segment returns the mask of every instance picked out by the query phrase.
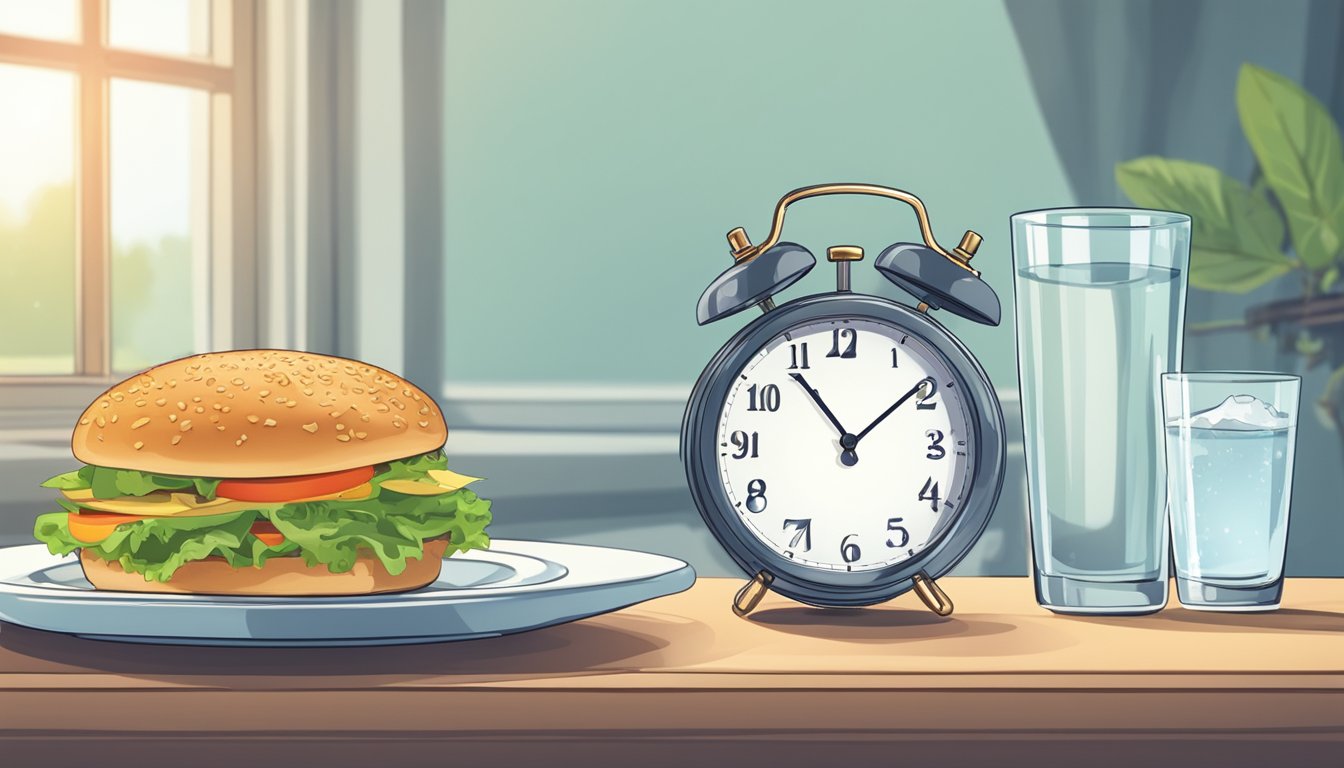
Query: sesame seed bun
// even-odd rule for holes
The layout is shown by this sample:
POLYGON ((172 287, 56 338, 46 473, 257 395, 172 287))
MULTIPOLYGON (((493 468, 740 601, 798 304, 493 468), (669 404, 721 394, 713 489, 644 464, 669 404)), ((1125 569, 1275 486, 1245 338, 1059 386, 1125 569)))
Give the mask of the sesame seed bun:
POLYGON ((283 350, 241 350, 197 355, 161 364, 119 383, 100 395, 81 415, 72 435, 72 452, 83 463, 154 473, 213 478, 252 478, 294 476, 346 470, 437 450, 444 444, 448 432, 440 410, 431 397, 399 376, 367 363, 312 353, 283 350))
POLYGON ((268 559, 260 568, 233 568, 223 558, 213 557, 184 564, 165 582, 147 581, 141 574, 125 572, 118 562, 103 560, 81 549, 80 561, 87 580, 98 590, 163 593, 266 596, 317 596, 356 595, 407 591, 425 586, 438 578, 448 541, 432 540, 424 542, 424 555, 419 559, 407 559, 405 571, 395 576, 389 574, 379 560, 369 553, 361 552, 351 570, 343 573, 330 573, 325 566, 308 567, 302 557, 276 557, 268 559))

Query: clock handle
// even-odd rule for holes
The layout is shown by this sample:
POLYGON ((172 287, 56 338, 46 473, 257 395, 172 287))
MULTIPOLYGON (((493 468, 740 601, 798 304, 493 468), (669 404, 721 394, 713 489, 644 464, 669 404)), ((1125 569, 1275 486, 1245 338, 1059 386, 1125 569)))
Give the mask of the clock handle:
POLYGON ((913 577, 914 590, 927 607, 937 615, 943 617, 950 615, 954 609, 953 603, 946 593, 942 590, 932 578, 928 577, 926 573, 920 572, 913 577))
POLYGON ((766 571, 762 570, 755 575, 752 579, 739 590, 734 599, 732 607, 735 614, 740 617, 745 617, 758 605, 768 591, 770 586, 774 579, 773 575, 766 571))

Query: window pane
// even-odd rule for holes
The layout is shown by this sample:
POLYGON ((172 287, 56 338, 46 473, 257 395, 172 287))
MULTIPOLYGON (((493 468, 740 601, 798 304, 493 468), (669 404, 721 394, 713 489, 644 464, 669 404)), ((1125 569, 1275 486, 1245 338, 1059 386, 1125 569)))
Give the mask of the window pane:
POLYGON ((0 33, 31 37, 64 40, 75 40, 79 37, 77 0, 0 0, 0 33))
POLYGON ((0 276, 0 375, 31 374, 69 374, 75 371, 75 187, 74 183, 75 129, 75 77, 70 73, 0 64, 0 104, 13 106, 0 121, 0 276))
POLYGON ((208 229, 209 108, 205 91, 136 81, 113 79, 110 94, 110 186, 112 365, 117 372, 134 371, 206 347, 209 315, 208 229))
POLYGON ((111 0, 108 4, 108 44, 114 47, 181 56, 204 57, 210 54, 209 36, 210 0, 111 0))

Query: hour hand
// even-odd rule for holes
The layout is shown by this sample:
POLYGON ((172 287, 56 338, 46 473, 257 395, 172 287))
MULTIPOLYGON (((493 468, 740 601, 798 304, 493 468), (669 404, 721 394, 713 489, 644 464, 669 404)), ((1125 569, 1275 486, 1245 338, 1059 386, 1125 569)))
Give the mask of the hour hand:
POLYGON ((791 373, 790 376, 804 389, 841 436, 847 435, 848 433, 822 399, 818 391, 809 385, 803 376, 797 373, 791 373))

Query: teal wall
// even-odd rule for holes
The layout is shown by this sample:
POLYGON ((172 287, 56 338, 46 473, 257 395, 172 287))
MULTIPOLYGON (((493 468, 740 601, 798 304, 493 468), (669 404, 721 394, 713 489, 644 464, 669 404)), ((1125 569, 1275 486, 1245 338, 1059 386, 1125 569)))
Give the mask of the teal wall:
MULTIPOLYGON (((950 248, 968 227, 986 236, 976 263, 1003 300, 1005 325, 992 330, 953 318, 947 320, 981 359, 998 386, 1015 386, 1008 216, 1019 209, 1072 203, 1072 194, 1048 137, 1007 13, 1000 4, 985 2, 630 2, 607 0, 450 2, 447 6, 445 194, 447 377, 453 383, 524 382, 690 384, 713 353, 751 313, 703 329, 694 325, 694 303, 707 283, 730 262, 723 234, 741 224, 757 242, 766 236, 774 201, 791 188, 827 181, 867 181, 903 187, 926 200, 938 238, 950 248)), ((855 287, 905 299, 871 270, 871 260, 886 243, 919 238, 912 211, 892 201, 830 198, 792 207, 784 235, 822 254, 829 244, 857 243, 869 252, 855 287)), ((788 298, 833 287, 831 271, 821 264, 788 298)))

